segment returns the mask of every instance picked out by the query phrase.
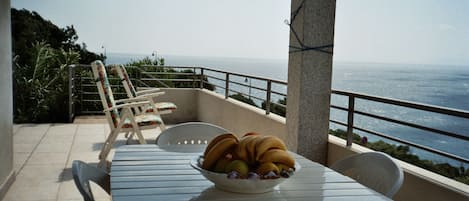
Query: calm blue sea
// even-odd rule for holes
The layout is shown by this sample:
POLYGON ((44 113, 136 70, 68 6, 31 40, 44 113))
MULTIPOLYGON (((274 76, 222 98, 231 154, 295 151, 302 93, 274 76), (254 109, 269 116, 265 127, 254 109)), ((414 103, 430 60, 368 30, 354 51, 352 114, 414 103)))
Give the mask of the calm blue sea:
MULTIPOLYGON (((463 110, 469 110, 469 66, 426 65, 404 64, 358 63, 346 63, 334 62, 333 67, 333 89, 349 91, 434 105, 463 110)), ((194 57, 163 55, 167 66, 200 66, 234 72, 287 81, 287 60, 278 60, 235 58, 222 58, 194 57)), ((355 122, 356 126, 395 136, 413 142, 469 158, 469 144, 455 139, 388 123, 356 115, 355 122)), ((404 108, 358 100, 355 109, 420 124, 469 136, 469 120, 426 112, 421 112, 404 108)), ((107 64, 118 63, 126 63, 133 59, 141 58, 145 55, 113 54, 108 54, 107 64)), ((421 157, 439 162, 447 162, 457 165, 469 166, 469 164, 462 164, 416 149, 411 150, 421 157)), ((256 97, 265 98, 265 93, 237 86, 232 86, 233 88, 256 97)), ((234 77, 237 81, 254 86, 265 87, 265 83, 238 77, 234 77)), ((346 122, 346 113, 332 109, 331 118, 346 122)), ((347 99, 333 94, 331 102, 336 105, 347 106, 347 99)), ((273 85, 274 90, 285 93, 286 87, 273 85)), ((372 141, 380 139, 364 133, 372 141)), ((224 83, 218 83, 215 79, 210 82, 224 86, 224 83)), ((342 128, 337 125, 331 124, 331 128, 342 128)), ((275 96, 274 99, 281 99, 281 96, 275 96)), ((260 105, 261 100, 255 102, 260 105)), ((220 93, 223 89, 217 89, 220 93)))

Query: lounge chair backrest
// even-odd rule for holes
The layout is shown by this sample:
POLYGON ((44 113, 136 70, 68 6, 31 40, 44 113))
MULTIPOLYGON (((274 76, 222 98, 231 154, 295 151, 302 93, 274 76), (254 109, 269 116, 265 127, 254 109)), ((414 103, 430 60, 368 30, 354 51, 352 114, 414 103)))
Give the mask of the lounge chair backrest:
MULTIPOLYGON (((100 97, 103 107, 103 109, 107 109, 116 106, 113 95, 104 64, 100 61, 98 60, 93 62, 92 62, 91 66, 100 97)), ((107 120, 112 122, 112 126, 113 124, 115 129, 116 128, 119 122, 120 116, 118 111, 116 110, 111 110, 111 112, 106 112, 107 120)))
POLYGON ((136 89, 135 88, 132 83, 129 77, 125 67, 122 65, 115 65, 114 67, 117 72, 117 73, 120 78, 123 85, 128 96, 129 97, 136 97, 137 95, 136 89))

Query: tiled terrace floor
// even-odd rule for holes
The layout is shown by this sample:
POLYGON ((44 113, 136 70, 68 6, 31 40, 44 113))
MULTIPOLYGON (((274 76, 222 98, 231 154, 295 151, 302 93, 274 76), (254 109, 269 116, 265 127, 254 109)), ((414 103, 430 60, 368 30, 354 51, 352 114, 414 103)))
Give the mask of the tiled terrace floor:
MULTIPOLYGON (((71 172, 71 165, 73 160, 81 160, 91 164, 96 165, 98 161, 98 154, 107 134, 109 133, 109 127, 105 121, 93 119, 81 119, 72 124, 26 124, 14 125, 14 166, 17 175, 15 181, 2 201, 74 201, 83 200, 75 186, 71 172)), ((154 143, 156 138, 160 131, 159 129, 143 131, 148 143, 154 143)), ((99 189, 94 193, 97 200, 110 200, 109 196, 97 186, 92 189, 99 189)), ((118 137, 118 143, 113 147, 115 148, 126 143, 123 133, 118 137)), ((108 159, 112 159, 113 152, 112 151, 108 159)))

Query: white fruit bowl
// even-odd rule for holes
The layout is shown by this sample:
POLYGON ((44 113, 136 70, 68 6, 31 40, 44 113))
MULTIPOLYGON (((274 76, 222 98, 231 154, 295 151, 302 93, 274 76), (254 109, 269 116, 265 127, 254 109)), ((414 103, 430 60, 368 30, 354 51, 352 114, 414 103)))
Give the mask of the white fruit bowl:
MULTIPOLYGON (((276 186, 281 183, 287 179, 282 177, 274 179, 229 179, 225 173, 218 173, 206 170, 201 168, 201 163, 203 159, 202 155, 194 158, 190 161, 190 165, 195 169, 199 171, 207 179, 215 184, 215 187, 221 190, 238 193, 250 193, 248 194, 263 193, 273 191, 276 186)), ((302 167, 298 163, 295 163, 295 173, 302 167)))

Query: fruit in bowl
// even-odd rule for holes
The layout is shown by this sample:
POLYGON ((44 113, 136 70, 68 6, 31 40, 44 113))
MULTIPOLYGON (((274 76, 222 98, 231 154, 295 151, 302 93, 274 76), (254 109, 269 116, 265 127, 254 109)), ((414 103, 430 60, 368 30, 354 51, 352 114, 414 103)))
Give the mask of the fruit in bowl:
POLYGON ((191 161, 191 165, 198 170, 208 179, 215 183, 215 186, 223 190, 246 193, 256 193, 270 191, 275 186, 293 174, 300 167, 288 151, 282 140, 274 136, 265 136, 254 133, 248 133, 239 139, 234 134, 224 134, 216 137, 209 143, 203 155, 191 161))

